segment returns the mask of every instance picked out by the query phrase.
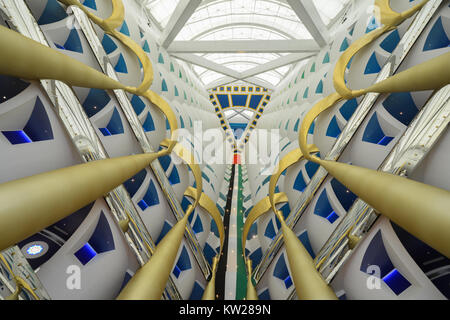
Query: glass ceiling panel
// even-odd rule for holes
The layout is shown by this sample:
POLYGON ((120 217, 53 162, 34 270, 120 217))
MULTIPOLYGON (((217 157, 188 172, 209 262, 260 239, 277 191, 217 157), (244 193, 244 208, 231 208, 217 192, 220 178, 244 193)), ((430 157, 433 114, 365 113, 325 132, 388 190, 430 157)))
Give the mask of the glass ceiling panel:
POLYGON ((334 1, 326 0, 313 0, 313 2, 324 24, 327 25, 331 22, 331 20, 335 18, 338 14, 344 8, 346 4, 350 2, 350 0, 332 0, 334 1))
MULTIPOLYGON (((267 33, 261 31, 255 32, 250 30, 258 28, 257 27, 271 31, 272 36, 278 34, 278 38, 282 34, 284 38, 311 39, 311 36, 292 9, 288 5, 278 1, 266 0, 216 0, 208 3, 200 7, 192 16, 178 35, 176 40, 187 40, 200 39, 206 30, 212 31, 226 27, 234 26, 230 29, 240 28, 243 24, 249 28, 245 31, 245 39, 267 39, 267 33)), ((241 39, 244 37, 240 31, 227 37, 227 39, 241 39)))
POLYGON ((180 1, 181 0, 144 0, 144 6, 148 9, 155 20, 159 23, 162 28, 165 28, 172 14, 180 1))

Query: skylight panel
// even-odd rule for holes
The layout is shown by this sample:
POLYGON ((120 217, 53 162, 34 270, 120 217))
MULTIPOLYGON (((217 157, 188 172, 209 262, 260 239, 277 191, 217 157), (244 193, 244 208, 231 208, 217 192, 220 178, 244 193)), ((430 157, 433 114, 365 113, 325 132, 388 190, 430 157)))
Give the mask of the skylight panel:
POLYGON ((165 28, 169 20, 178 4, 180 0, 148 0, 145 5, 148 9, 153 17, 158 21, 162 28, 165 28))

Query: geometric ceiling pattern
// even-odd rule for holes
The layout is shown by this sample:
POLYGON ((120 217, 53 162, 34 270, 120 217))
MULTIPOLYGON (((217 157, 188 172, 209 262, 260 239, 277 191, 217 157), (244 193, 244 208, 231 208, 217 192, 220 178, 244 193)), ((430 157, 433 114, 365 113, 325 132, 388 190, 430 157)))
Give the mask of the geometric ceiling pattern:
POLYGON ((209 97, 212 104, 215 108, 216 113, 221 123, 222 128, 227 132, 230 128, 233 132, 236 139, 239 140, 249 123, 252 123, 254 127, 264 111, 265 106, 269 103, 271 96, 271 91, 266 88, 257 86, 239 85, 228 85, 214 88, 208 93, 210 93, 209 97))
POLYGON ((353 4, 355 0, 190 0, 141 0, 142 7, 152 24, 161 31, 160 43, 172 56, 189 64, 208 90, 218 87, 236 84, 236 82, 249 84, 273 90, 298 61, 306 61, 332 38, 330 28, 353 4))

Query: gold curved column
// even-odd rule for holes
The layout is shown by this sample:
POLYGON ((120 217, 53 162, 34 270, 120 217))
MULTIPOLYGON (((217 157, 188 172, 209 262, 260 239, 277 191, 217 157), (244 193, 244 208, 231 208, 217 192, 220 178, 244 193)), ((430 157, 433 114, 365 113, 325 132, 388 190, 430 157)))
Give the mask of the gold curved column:
POLYGON ((213 259, 212 270, 212 274, 211 278, 206 287, 202 296, 202 300, 215 300, 216 298, 215 283, 216 275, 218 264, 220 257, 220 252, 219 255, 215 256, 213 259))
POLYGON ((193 211, 194 207, 190 205, 187 210, 185 216, 179 221, 174 226, 159 243, 150 259, 144 266, 140 268, 117 297, 118 300, 159 300, 162 296, 174 264, 184 233, 189 216, 193 211))
POLYGON ((285 246, 292 278, 296 289, 297 295, 300 300, 338 300, 333 290, 325 281, 317 270, 313 260, 308 252, 294 233, 286 224, 280 211, 278 211, 277 216, 281 223, 285 246))
POLYGON ((86 65, 79 61, 41 44, 18 33, 0 25, 0 45, 2 49, 0 51, 0 73, 2 74, 30 80, 50 79, 62 81, 69 85, 74 86, 104 89, 126 89, 126 87, 119 82, 110 78, 104 74, 86 65))
MULTIPOLYGON (((219 254, 222 252, 224 240, 225 235, 223 222, 220 213, 217 208, 214 202, 204 193, 202 193, 200 198, 199 205, 207 211, 213 219, 216 224, 218 228, 220 240, 220 250, 219 254)), ((184 194, 186 196, 195 199, 195 195, 196 191, 193 187, 189 187, 184 194)))
POLYGON ((391 174, 332 161, 321 160, 317 162, 322 166, 333 176, 364 201, 380 213, 387 217, 418 238, 446 256, 450 258, 450 215, 447 210, 450 206, 450 195, 449 191, 391 174))
MULTIPOLYGON (((252 225, 257 219, 270 210, 271 206, 270 200, 268 196, 260 200, 251 210, 245 221, 243 230, 242 243, 242 247, 245 256, 246 241, 249 231, 252 225)), ((288 199, 285 193, 281 192, 274 195, 274 201, 276 205, 283 202, 288 202, 288 199)))
POLYGON ((159 154, 154 153, 135 155, 95 161, 47 172, 0 184, 0 235, 0 249, 2 250, 38 232, 101 197, 130 178, 150 164, 159 154))
POLYGON ((352 57, 360 50, 375 40, 388 31, 392 30, 406 19, 410 17, 424 6, 428 0, 425 0, 420 3, 401 13, 396 12, 392 10, 389 4, 390 0, 375 0, 374 7, 379 9, 381 27, 373 30, 355 41, 345 50, 337 61, 333 75, 333 79, 334 87, 341 97, 347 99, 351 99, 364 93, 360 90, 352 90, 347 87, 344 77, 346 68, 352 57))
MULTIPOLYGON (((273 211, 276 212, 275 201, 275 191, 279 178, 284 171, 291 166, 295 164, 303 158, 303 154, 300 148, 296 148, 283 157, 279 162, 277 172, 271 176, 269 184, 269 198, 273 211)), ((320 150, 314 145, 311 145, 308 150, 311 152, 316 152, 320 150)))
POLYGON ((246 298, 244 299, 252 301, 259 300, 259 298, 257 294, 257 292, 253 284, 252 277, 252 261, 251 259, 247 259, 246 261, 247 273, 247 285, 246 298))
MULTIPOLYGON (((216 206, 214 202, 204 193, 202 193, 200 198, 199 205, 207 211, 211 216, 215 222, 219 232, 220 242, 220 250, 217 256, 213 258, 212 272, 212 276, 205 290, 202 300, 215 300, 215 281, 216 277, 217 265, 220 259, 223 248, 224 239, 225 235, 224 227, 221 215, 216 206)), ((195 199, 196 189, 190 187, 185 191, 185 196, 187 196, 195 199)))

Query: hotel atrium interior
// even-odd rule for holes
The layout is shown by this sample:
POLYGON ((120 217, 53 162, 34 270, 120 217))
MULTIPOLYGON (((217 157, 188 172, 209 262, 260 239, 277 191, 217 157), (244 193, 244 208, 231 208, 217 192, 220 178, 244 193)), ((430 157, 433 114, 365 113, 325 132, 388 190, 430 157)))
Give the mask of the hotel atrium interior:
POLYGON ((450 37, 450 4, 448 0, 0 0, 0 300, 446 300, 450 298, 450 37))

